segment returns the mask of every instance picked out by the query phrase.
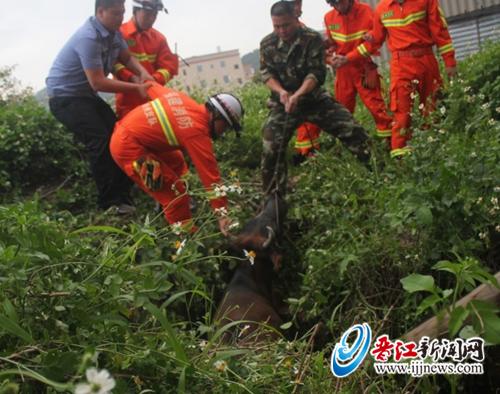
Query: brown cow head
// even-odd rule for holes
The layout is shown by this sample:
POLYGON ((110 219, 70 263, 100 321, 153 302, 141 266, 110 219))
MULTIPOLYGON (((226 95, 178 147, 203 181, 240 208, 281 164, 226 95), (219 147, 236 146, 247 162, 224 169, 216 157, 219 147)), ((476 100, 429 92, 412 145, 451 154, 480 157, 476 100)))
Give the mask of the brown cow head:
POLYGON ((278 193, 273 193, 266 198, 263 208, 257 216, 247 222, 240 233, 231 239, 231 248, 236 251, 246 250, 255 253, 255 260, 267 259, 271 260, 275 271, 278 271, 281 265, 282 255, 278 245, 282 235, 282 226, 286 213, 286 204, 278 193))

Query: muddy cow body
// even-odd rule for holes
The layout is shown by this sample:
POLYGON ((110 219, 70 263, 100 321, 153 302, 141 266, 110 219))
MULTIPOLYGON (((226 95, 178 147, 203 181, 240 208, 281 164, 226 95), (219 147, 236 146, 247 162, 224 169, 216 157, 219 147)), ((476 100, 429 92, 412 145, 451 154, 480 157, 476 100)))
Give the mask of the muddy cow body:
POLYGON ((277 332, 257 329, 264 325, 277 328, 282 324, 282 320, 277 312, 273 302, 272 289, 272 280, 281 263, 282 254, 278 246, 282 231, 282 226, 286 213, 285 202, 276 194, 272 194, 266 199, 263 210, 254 218, 247 222, 240 233, 231 240, 230 250, 232 255, 238 257, 245 257, 245 253, 253 255, 253 264, 248 257, 239 263, 229 284, 225 295, 216 312, 216 321, 222 326, 231 322, 244 321, 236 327, 225 332, 223 339, 226 342, 234 341, 239 342, 258 341, 263 339, 278 336, 277 332))

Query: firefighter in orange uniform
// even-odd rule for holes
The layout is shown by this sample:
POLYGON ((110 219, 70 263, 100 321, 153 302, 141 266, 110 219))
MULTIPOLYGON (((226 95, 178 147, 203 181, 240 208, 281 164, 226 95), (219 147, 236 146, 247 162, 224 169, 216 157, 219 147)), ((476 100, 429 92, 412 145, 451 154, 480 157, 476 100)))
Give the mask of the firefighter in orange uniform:
MULTIPOLYGON (((319 140, 321 128, 309 122, 305 122, 297 128, 295 147, 296 154, 294 156, 294 163, 298 164, 310 156, 314 155, 314 152, 320 148, 319 140)), ((302 15, 302 0, 293 0, 295 12, 298 18, 302 15)), ((301 21, 301 26, 306 26, 302 23, 301 21)))
POLYGON ((238 132, 241 128, 243 109, 239 100, 230 94, 217 94, 209 98, 205 105, 199 104, 183 93, 155 84, 147 91, 152 100, 136 108, 118 122, 113 133, 110 146, 112 157, 121 169, 144 191, 161 204, 165 217, 170 224, 179 223, 187 233, 195 230, 190 210, 187 186, 181 178, 185 164, 183 156, 178 154, 182 150, 189 156, 210 198, 210 205, 218 215, 219 227, 223 234, 227 235, 230 221, 226 214, 227 200, 218 190, 221 180, 217 163, 213 150, 212 139, 223 134, 227 128, 233 128, 238 132))
MULTIPOLYGON (((357 93, 374 118, 376 126, 376 135, 381 138, 387 138, 390 143, 392 118, 388 115, 386 105, 382 97, 380 78, 376 65, 369 56, 336 68, 335 93, 336 99, 354 114, 357 93)), ((356 51, 357 46, 363 42, 363 36, 372 28, 373 12, 369 5, 360 3, 356 0, 326 0, 334 8, 325 15, 324 20, 329 47, 329 51, 341 56, 349 56, 349 52, 356 51)), ((327 62, 328 64, 332 58, 328 57, 327 62)))
POLYGON ((394 113, 391 142, 391 157, 400 157, 410 152, 407 142, 411 137, 410 129, 411 123, 411 113, 414 95, 418 94, 420 102, 424 104, 424 114, 428 113, 435 108, 436 96, 442 82, 436 57, 432 51, 435 44, 445 64, 446 72, 450 78, 456 74, 456 64, 455 53, 447 26, 446 20, 437 0, 381 0, 375 9, 372 29, 366 38, 367 41, 359 45, 356 50, 341 58, 335 59, 338 64, 343 64, 365 58, 376 52, 387 38, 389 49, 392 53, 391 66, 391 82, 390 91, 391 109, 394 113))
MULTIPOLYGON (((129 50, 132 54, 154 78, 161 85, 165 85, 173 76, 177 75, 179 63, 177 55, 172 53, 163 34, 152 27, 157 17, 158 12, 164 10, 166 11, 161 0, 133 0, 133 15, 130 21, 126 22, 120 27, 120 31, 129 46, 129 50)), ((129 94, 118 93, 116 96, 116 110, 118 118, 120 119, 137 106, 147 102, 136 94, 128 93, 129 94)), ((117 78, 124 81, 134 81, 137 77, 121 63, 117 63, 114 68, 114 73, 117 78)))

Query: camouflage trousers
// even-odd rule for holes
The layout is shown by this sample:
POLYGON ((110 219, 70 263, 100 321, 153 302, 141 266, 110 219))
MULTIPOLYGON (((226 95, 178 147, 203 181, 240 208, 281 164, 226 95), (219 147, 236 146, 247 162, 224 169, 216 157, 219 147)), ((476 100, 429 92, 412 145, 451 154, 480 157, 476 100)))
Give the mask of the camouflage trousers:
POLYGON ((307 121, 319 126, 323 131, 339 139, 345 146, 352 153, 363 163, 368 163, 370 155, 368 145, 368 136, 364 128, 355 121, 351 113, 343 106, 332 98, 328 93, 324 92, 316 98, 313 103, 306 107, 299 105, 296 111, 287 114, 282 104, 276 104, 271 107, 269 115, 263 129, 263 150, 261 166, 262 170, 263 189, 265 196, 276 190, 284 197, 286 193, 287 175, 287 168, 286 153, 289 141, 297 127, 307 121))

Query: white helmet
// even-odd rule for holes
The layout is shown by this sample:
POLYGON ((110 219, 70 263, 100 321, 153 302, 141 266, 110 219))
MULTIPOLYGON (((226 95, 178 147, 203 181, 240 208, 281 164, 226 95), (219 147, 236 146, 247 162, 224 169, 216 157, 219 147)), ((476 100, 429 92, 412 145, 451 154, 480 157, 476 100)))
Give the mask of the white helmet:
POLYGON ((224 118, 231 128, 238 132, 241 130, 242 121, 244 114, 244 110, 240 100, 231 94, 227 93, 220 93, 209 97, 207 101, 209 108, 214 109, 224 118))
POLYGON ((143 9, 151 11, 162 11, 164 10, 167 14, 168 13, 167 9, 163 6, 162 0, 133 0, 133 6, 134 8, 143 9))

